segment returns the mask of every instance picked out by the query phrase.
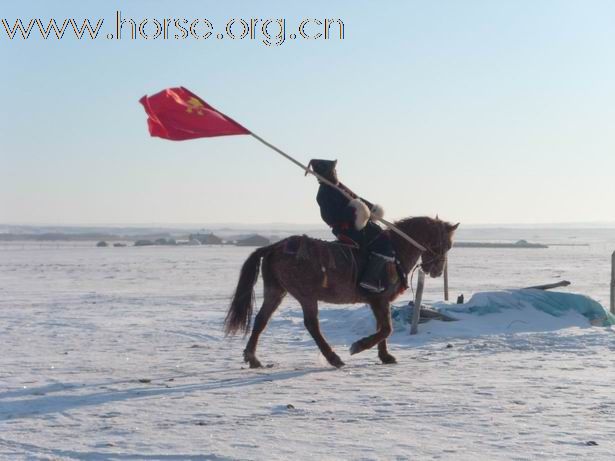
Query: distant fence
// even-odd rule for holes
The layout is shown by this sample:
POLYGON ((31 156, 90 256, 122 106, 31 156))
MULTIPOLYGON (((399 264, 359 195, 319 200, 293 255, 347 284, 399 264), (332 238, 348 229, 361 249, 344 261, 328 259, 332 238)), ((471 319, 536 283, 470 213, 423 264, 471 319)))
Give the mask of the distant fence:
POLYGON ((610 309, 611 313, 615 314, 615 250, 612 255, 611 264, 611 273, 610 294, 610 309))

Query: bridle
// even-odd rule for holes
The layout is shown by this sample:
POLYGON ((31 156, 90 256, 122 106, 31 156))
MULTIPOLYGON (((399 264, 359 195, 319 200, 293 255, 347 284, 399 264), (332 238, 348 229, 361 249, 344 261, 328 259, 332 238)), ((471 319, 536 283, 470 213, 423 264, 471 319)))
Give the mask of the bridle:
POLYGON ((440 242, 441 252, 439 253, 435 251, 431 245, 421 244, 426 248, 425 252, 421 253, 421 263, 414 266, 410 273, 409 278, 409 286, 411 287, 414 297, 413 277, 416 270, 420 268, 424 273, 425 271, 424 265, 432 263, 446 258, 446 251, 444 251, 445 245, 444 237, 444 233, 442 228, 440 228, 440 242), (431 257, 426 262, 424 258, 425 253, 429 253, 431 257))
POLYGON ((421 254, 421 264, 417 264, 416 267, 420 267, 425 272, 425 265, 429 265, 435 262, 440 262, 446 258, 445 241, 445 234, 443 226, 439 226, 439 242, 440 252, 436 252, 431 245, 428 245, 424 243, 422 244, 427 250, 421 254), (429 259, 425 260, 425 253, 429 253, 429 259))
POLYGON ((420 268, 424 273, 425 271, 424 265, 431 264, 435 261, 445 260, 446 256, 446 245, 445 238, 446 234, 442 225, 439 228, 440 253, 435 251, 432 245, 422 244, 425 247, 426 251, 420 254, 421 260, 421 264, 416 264, 412 269, 409 274, 409 285, 412 291, 414 297, 413 277, 416 270, 420 268), (425 254, 429 254, 430 258, 427 260, 425 260, 425 254))

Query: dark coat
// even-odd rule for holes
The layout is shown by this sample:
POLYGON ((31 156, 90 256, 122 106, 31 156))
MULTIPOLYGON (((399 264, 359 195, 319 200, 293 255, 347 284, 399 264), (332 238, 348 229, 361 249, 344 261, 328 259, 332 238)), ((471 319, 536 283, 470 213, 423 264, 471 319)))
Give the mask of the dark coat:
MULTIPOLYGON (((317 196, 317 201, 320 207, 321 218, 332 228, 333 234, 340 240, 350 244, 349 240, 361 247, 368 247, 373 251, 389 256, 395 255, 389 239, 380 227, 370 220, 365 227, 360 231, 355 228, 355 209, 349 205, 350 200, 336 188, 329 186, 325 184, 321 184, 317 196)), ((342 184, 338 183, 340 187, 345 190, 352 196, 356 198, 356 196, 342 184)), ((371 209, 373 204, 363 199, 360 199, 371 209)))
POLYGON ((320 213, 323 221, 327 224, 334 230, 342 230, 354 226, 355 209, 349 205, 350 200, 346 197, 338 190, 326 184, 321 184, 318 191, 317 197, 317 201, 320 207, 320 213))

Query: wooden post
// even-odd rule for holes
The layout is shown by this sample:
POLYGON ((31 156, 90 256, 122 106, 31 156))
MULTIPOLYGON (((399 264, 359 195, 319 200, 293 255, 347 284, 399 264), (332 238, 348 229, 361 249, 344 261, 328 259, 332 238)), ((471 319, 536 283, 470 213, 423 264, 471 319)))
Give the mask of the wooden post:
POLYGON ((447 301, 449 300, 449 296, 448 265, 448 257, 446 257, 444 267, 443 277, 444 285, 444 300, 447 301))
POLYGON ((423 271, 419 268, 418 274, 417 289, 415 295, 414 304, 410 334, 414 335, 418 333, 418 325, 420 318, 420 314, 422 299, 423 292, 425 279, 425 275, 423 271))
POLYGON ((615 314, 615 250, 612 255, 611 266, 611 274, 610 295, 610 309, 611 313, 615 314))

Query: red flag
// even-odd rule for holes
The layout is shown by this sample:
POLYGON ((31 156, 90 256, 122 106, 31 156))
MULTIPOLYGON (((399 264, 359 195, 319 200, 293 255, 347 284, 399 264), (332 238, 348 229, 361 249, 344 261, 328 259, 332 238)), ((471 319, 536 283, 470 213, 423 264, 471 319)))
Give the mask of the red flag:
POLYGON ((184 87, 165 89, 151 96, 145 96, 138 101, 143 105, 148 116, 148 125, 151 136, 172 140, 184 140, 205 137, 212 137, 230 135, 252 134, 248 130, 227 116, 218 111, 184 87))

